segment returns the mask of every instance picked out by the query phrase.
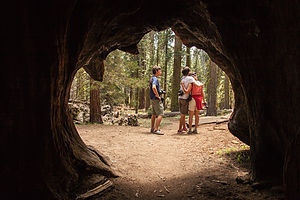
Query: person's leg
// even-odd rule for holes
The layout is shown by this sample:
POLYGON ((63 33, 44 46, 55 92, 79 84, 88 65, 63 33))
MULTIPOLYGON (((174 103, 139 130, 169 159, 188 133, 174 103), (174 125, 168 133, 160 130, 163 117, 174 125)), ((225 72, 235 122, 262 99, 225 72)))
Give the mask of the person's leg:
POLYGON ((183 121, 185 120, 184 109, 184 101, 180 99, 178 99, 178 103, 180 114, 179 124, 178 133, 181 133, 183 129, 184 126, 185 128, 185 125, 183 121))
POLYGON ((163 117, 162 115, 159 115, 157 118, 155 126, 155 130, 154 128, 155 131, 159 130, 159 128, 161 121, 163 117))
POLYGON ((193 117, 194 112, 193 111, 189 111, 189 132, 187 133, 191 133, 192 131, 193 117))
POLYGON ((184 126, 185 119, 185 115, 183 114, 181 114, 180 117, 179 130, 181 130, 184 126))
POLYGON ((182 122, 183 126, 182 129, 185 131, 187 131, 186 123, 185 118, 185 114, 182 122))
POLYGON ((189 103, 188 109, 189 111, 189 133, 193 132, 192 131, 193 117, 194 112, 196 104, 195 105, 195 101, 193 97, 192 99, 189 103))
POLYGON ((151 131, 154 130, 155 123, 156 115, 152 115, 151 120, 151 131))
POLYGON ((189 103, 185 100, 183 100, 183 104, 184 104, 183 108, 183 112, 184 116, 182 122, 183 128, 182 126, 183 130, 183 131, 187 131, 186 123, 185 116, 186 115, 190 114, 188 112, 189 103))
POLYGON ((199 110, 196 109, 195 114, 195 128, 193 132, 196 133, 197 133, 197 129, 199 122, 199 110))
POLYGON ((155 108, 156 106, 156 110, 155 112, 157 116, 156 122, 155 124, 154 133, 156 134, 163 135, 163 134, 159 129, 160 124, 163 117, 164 107, 163 108, 163 103, 160 101, 156 101, 155 108))

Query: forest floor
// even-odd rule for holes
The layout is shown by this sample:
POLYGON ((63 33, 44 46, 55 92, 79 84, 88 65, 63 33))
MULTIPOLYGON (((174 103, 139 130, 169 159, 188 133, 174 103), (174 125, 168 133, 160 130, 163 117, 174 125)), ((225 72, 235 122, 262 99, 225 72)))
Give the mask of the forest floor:
MULTIPOLYGON (((222 123, 202 124, 198 129, 198 134, 177 134, 178 124, 178 117, 163 118, 161 130, 166 134, 162 135, 157 135, 149 133, 150 119, 140 119, 141 126, 136 127, 128 126, 106 125, 76 125, 77 130, 84 141, 87 145, 91 145, 101 152, 109 157, 112 163, 112 167, 117 170, 120 176, 112 180, 115 186, 109 191, 97 196, 91 198, 109 200, 114 199, 127 200, 139 199, 148 200, 152 199, 187 200, 193 199, 214 200, 222 199, 231 200, 259 200, 266 199, 273 200, 284 199, 282 191, 277 186, 260 190, 254 189, 253 185, 247 184, 238 184, 236 180, 237 176, 244 176, 248 174, 250 168, 249 151, 249 147, 240 141, 228 131, 227 123, 222 123)), ((200 123, 213 119, 208 117, 200 117, 200 123)))

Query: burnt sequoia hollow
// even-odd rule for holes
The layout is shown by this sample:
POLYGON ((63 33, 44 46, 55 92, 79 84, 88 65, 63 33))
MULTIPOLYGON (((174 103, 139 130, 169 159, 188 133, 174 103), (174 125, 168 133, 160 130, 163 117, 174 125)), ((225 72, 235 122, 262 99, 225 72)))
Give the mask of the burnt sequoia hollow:
POLYGON ((75 73, 80 67, 85 66, 86 71, 96 80, 101 80, 104 72, 103 61, 110 51, 118 49, 135 54, 139 52, 136 46, 144 34, 152 30, 158 31, 170 27, 181 39, 185 45, 204 49, 218 66, 224 70, 230 79, 235 93, 235 107, 228 126, 231 132, 251 147, 252 178, 257 180, 282 181, 285 185, 288 199, 297 199, 300 195, 300 73, 299 44, 300 26, 299 21, 300 6, 297 0, 283 1, 278 0, 270 1, 261 0, 234 1, 207 0, 199 1, 166 1, 164 6, 161 1, 125 1, 121 2, 88 0, 68 1, 52 1, 43 2, 38 1, 26 2, 8 2, 1 14, 2 29, 1 34, 1 80, 4 85, 2 93, 1 134, 1 193, 10 200, 17 196, 34 199, 72 199, 96 183, 100 183, 116 175, 103 155, 84 144, 77 132, 68 112, 67 104, 71 83, 75 73))

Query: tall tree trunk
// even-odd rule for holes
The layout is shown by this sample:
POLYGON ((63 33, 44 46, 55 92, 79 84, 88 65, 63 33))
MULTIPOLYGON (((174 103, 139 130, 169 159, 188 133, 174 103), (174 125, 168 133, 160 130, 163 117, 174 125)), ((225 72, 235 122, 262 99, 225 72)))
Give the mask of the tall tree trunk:
POLYGON ((224 94, 225 92, 224 99, 225 97, 224 102, 224 107, 225 109, 229 109, 230 108, 229 99, 229 79, 227 75, 226 74, 225 72, 224 88, 224 94))
MULTIPOLYGON (((142 79, 144 79, 146 70, 146 64, 145 60, 146 60, 145 48, 143 43, 140 43, 140 48, 139 61, 140 69, 142 69, 140 77, 142 79)), ((138 108, 140 109, 144 109, 145 107, 145 86, 142 86, 139 90, 139 104, 138 108)))
POLYGON ((125 105, 128 106, 129 104, 129 98, 128 91, 127 87, 124 87, 123 92, 124 90, 125 98, 125 105))
POLYGON ((217 71, 218 67, 217 66, 214 62, 210 61, 209 70, 208 86, 207 93, 207 99, 208 105, 207 112, 207 116, 216 116, 217 114, 217 109, 216 105, 217 99, 217 71))
POLYGON ((179 37, 175 36, 174 56, 174 60, 173 75, 172 85, 171 102, 171 111, 177 111, 179 110, 178 105, 178 91, 180 87, 181 68, 181 55, 182 43, 179 37))
MULTIPOLYGON (((152 69, 154 61, 154 31, 151 31, 149 35, 150 39, 150 65, 148 69, 148 79, 149 81, 152 74, 152 69)), ((146 89, 146 103, 145 110, 147 111, 149 109, 150 105, 150 96, 149 98, 150 89, 148 86, 146 89)))
POLYGON ((194 54, 194 61, 195 59, 194 64, 193 70, 197 73, 198 73, 198 58, 199 56, 198 49, 195 49, 194 54))
MULTIPOLYGON (((168 64, 168 45, 169 31, 167 30, 165 30, 165 56, 164 71, 164 85, 163 87, 166 93, 167 93, 167 75, 168 69, 167 71, 168 67, 167 68, 168 64)), ((166 101, 164 101, 164 109, 166 109, 166 101)), ((166 94, 164 94, 164 99, 166 99, 166 94)))
POLYGON ((140 88, 139 91, 139 104, 138 108, 140 109, 144 109, 145 107, 145 88, 140 88))
POLYGON ((191 48, 187 47, 186 52, 186 66, 190 67, 191 69, 191 58, 190 49, 191 48))
MULTIPOLYGON (((137 114, 138 113, 139 101, 139 89, 141 88, 137 87, 136 87, 135 102, 135 113, 137 114)), ((136 78, 139 78, 139 69, 136 69, 136 78)))
POLYGON ((91 78, 90 79, 90 122, 95 123, 103 123, 101 115, 101 111, 100 94, 100 87, 98 84, 98 82, 91 78))
POLYGON ((160 58, 159 51, 160 53, 160 33, 157 33, 157 42, 156 57, 156 65, 159 66, 160 58))
POLYGON ((132 108, 134 105, 134 101, 133 88, 129 88, 130 92, 129 93, 129 106, 132 108))

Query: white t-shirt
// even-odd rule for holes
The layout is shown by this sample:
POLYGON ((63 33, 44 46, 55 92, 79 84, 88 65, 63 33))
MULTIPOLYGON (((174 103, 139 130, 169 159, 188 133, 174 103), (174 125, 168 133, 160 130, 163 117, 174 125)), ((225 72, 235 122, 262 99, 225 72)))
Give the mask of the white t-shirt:
MULTIPOLYGON (((187 89, 189 84, 195 82, 195 79, 191 76, 184 76, 181 80, 181 82, 183 82, 186 89, 187 89)), ((180 99, 187 99, 189 95, 190 94, 184 94, 184 95, 177 97, 180 99)), ((180 84, 180 89, 183 90, 181 83, 180 84)))

